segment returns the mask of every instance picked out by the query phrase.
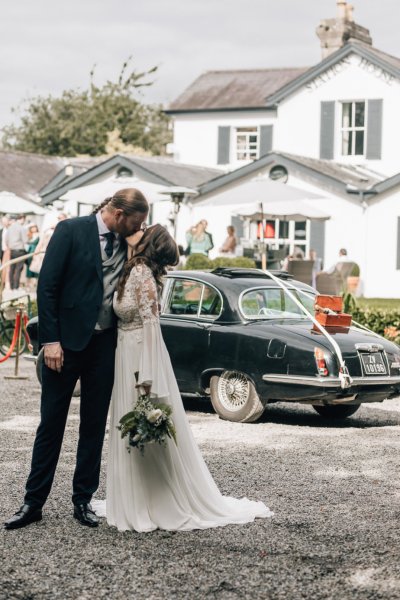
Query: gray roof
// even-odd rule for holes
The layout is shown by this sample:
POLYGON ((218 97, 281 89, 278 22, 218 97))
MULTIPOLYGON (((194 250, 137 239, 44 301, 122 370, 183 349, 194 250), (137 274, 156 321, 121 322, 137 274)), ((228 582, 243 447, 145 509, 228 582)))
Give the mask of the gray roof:
POLYGON ((172 114, 181 112, 246 109, 272 109, 282 100, 300 88, 349 54, 355 53, 400 79, 400 59, 359 41, 351 40, 349 42, 320 62, 309 68, 300 68, 248 70, 210 71, 201 75, 171 104, 166 112, 172 114))
POLYGON ((84 164, 74 165, 80 169, 70 177, 62 176, 54 179, 54 185, 47 185, 41 190, 42 204, 46 205, 59 198, 69 190, 88 184, 94 179, 101 175, 120 167, 131 169, 135 175, 153 183, 196 188, 207 181, 220 175, 223 171, 219 169, 183 164, 166 157, 146 157, 127 154, 119 154, 106 158, 98 158, 88 163, 89 168, 84 169, 84 164))
POLYGON ((166 112, 176 112, 248 108, 266 108, 266 98, 305 72, 307 68, 279 68, 276 69, 240 70, 218 71, 210 71, 201 75, 171 104, 166 112))
POLYGON ((346 165, 332 161, 317 159, 277 151, 273 151, 260 158, 240 168, 213 179, 199 187, 199 195, 193 201, 194 203, 203 199, 206 195, 214 192, 227 185, 246 177, 257 175, 261 169, 266 169, 278 165, 286 167, 289 173, 305 177, 311 183, 322 186, 326 189, 336 193, 347 195, 346 186, 349 185, 362 190, 368 190, 376 184, 380 184, 386 177, 374 172, 365 167, 346 165))
POLYGON ((62 158, 19 152, 0 151, 0 191, 7 191, 29 200, 37 198, 39 190, 63 168, 68 160, 62 158))

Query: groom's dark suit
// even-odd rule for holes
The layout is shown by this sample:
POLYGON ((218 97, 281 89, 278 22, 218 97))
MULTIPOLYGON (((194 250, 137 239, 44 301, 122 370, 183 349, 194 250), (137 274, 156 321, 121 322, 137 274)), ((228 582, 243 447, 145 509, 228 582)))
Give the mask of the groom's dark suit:
POLYGON ((80 423, 76 466, 73 482, 73 502, 77 504, 90 502, 91 497, 98 487, 102 446, 107 415, 114 377, 114 362, 116 342, 116 317, 110 314, 102 329, 100 315, 104 307, 104 299, 114 288, 125 257, 126 249, 123 239, 114 244, 114 254, 119 261, 108 263, 101 251, 98 225, 96 215, 65 220, 58 224, 48 246, 41 271, 38 285, 39 339, 41 344, 60 342, 64 352, 64 363, 60 374, 44 365, 42 375, 41 421, 37 432, 33 451, 31 472, 27 482, 25 503, 34 507, 42 507, 50 491, 61 448, 72 393, 79 377, 81 381, 80 423), (107 283, 111 288, 105 289, 105 264, 109 264, 107 273, 113 283, 107 283))

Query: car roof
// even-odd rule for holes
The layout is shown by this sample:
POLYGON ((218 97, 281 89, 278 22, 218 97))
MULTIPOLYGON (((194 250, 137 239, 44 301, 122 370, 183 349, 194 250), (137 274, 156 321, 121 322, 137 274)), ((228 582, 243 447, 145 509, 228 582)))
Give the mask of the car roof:
MULTIPOLYGON (((185 278, 196 279, 212 285, 222 290, 227 289, 241 291, 244 289, 256 287, 277 287, 278 284, 268 274, 268 272, 264 272, 259 269, 251 269, 235 268, 219 268, 212 271, 206 270, 192 270, 172 271, 168 273, 168 277, 173 278, 185 278)), ((293 279, 291 275, 283 271, 271 271, 272 274, 280 279, 284 282, 287 281, 291 285, 312 292, 316 291, 312 287, 302 282, 293 279)))

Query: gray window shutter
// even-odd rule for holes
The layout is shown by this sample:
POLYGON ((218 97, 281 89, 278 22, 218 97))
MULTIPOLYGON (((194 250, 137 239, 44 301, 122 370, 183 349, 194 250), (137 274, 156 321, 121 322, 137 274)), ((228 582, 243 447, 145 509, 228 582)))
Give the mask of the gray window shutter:
POLYGON ((320 158, 331 160, 334 158, 334 145, 335 123, 335 101, 323 101, 321 104, 320 136, 320 158))
POLYGON ((260 132, 259 157, 260 157, 272 151, 273 145, 273 125, 264 125, 260 127, 260 132))
POLYGON ((366 158, 372 160, 377 160, 381 159, 382 133, 383 100, 377 99, 377 100, 368 100, 367 134, 366 158))
POLYGON ((311 221, 310 228, 310 249, 316 250, 317 256, 323 260, 324 259, 325 239, 325 221, 311 221))
POLYGON ((238 243, 240 242, 240 238, 244 237, 244 224, 243 219, 238 216, 232 216, 231 219, 231 224, 235 229, 235 235, 238 241, 238 243))
POLYGON ((228 164, 230 161, 230 136, 231 128, 228 126, 219 126, 218 129, 218 151, 217 164, 228 164))
POLYGON ((398 217, 397 220, 397 250, 396 269, 399 270, 400 268, 400 217, 398 217))

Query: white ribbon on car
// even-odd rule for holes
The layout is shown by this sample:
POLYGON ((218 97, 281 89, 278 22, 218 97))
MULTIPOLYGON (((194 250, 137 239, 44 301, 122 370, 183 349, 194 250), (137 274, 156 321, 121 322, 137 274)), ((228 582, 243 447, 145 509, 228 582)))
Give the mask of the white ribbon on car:
MULTIPOLYGON (((308 317, 327 339, 331 343, 339 365, 339 375, 340 385, 342 389, 346 389, 352 385, 352 379, 349 373, 341 352, 340 348, 336 341, 306 308, 301 302, 290 290, 287 284, 283 282, 280 278, 274 275, 271 271, 259 269, 263 274, 266 274, 281 287, 302 311, 308 317)), ((291 288, 306 295, 307 294, 292 284, 290 284, 291 288)))

